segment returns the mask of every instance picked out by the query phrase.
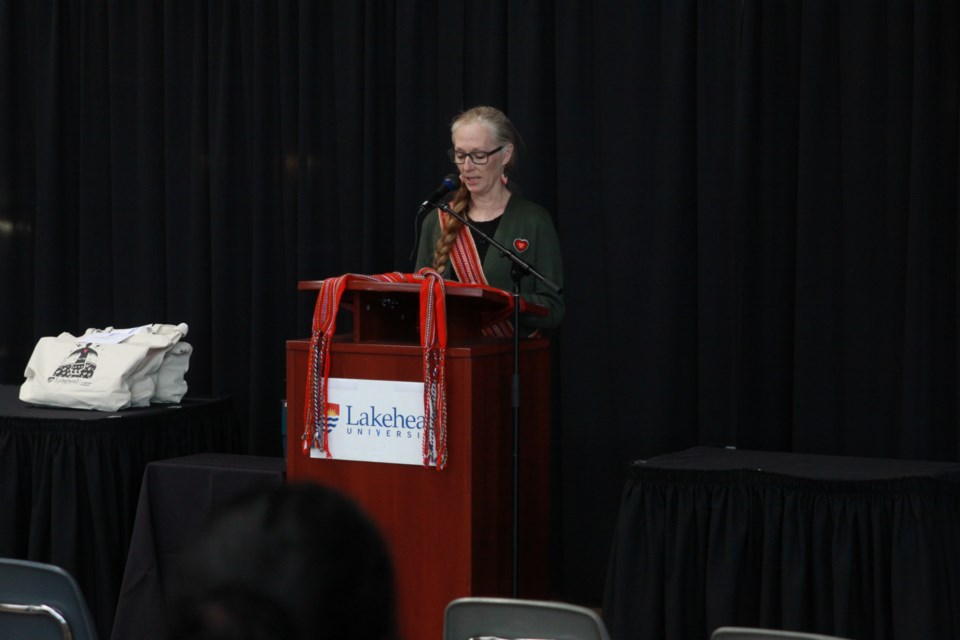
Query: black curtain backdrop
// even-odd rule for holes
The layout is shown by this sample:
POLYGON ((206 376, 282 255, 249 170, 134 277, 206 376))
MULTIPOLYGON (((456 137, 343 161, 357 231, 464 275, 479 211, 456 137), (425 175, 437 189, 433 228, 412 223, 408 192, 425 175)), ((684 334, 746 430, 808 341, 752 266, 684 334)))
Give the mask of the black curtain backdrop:
POLYGON ((17 384, 37 338, 94 327, 187 321, 195 351, 188 379, 194 394, 231 394, 242 409, 252 453, 279 454, 284 340, 308 335, 313 299, 296 291, 296 281, 355 272, 410 271, 416 207, 450 169, 445 160, 449 120, 464 107, 487 102, 508 111, 527 143, 517 179, 526 195, 554 212, 565 253, 568 313, 557 342, 557 592, 567 598, 599 603, 621 489, 631 461, 700 444, 873 457, 958 460, 958 80, 960 20, 955 2, 784 0, 577 2, 569 0, 263 1, 0 0, 0 381, 17 384))

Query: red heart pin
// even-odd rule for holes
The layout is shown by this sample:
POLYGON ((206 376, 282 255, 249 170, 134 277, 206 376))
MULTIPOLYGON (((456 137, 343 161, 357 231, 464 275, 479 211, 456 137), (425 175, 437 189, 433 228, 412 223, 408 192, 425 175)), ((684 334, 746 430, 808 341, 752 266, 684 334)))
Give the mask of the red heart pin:
POLYGON ((525 239, 518 238, 513 241, 513 245, 517 252, 522 253, 526 251, 529 247, 529 241, 525 239))

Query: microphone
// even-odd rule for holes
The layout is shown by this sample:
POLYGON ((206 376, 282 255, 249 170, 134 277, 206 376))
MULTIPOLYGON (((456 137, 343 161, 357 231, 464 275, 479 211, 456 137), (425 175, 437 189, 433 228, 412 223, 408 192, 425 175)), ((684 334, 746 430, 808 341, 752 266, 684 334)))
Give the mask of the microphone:
POLYGON ((438 202, 445 196, 459 187, 461 182, 458 174, 454 173, 450 173, 445 176, 440 186, 425 200, 421 204, 415 218, 414 231, 415 229, 415 242, 409 259, 413 261, 417 253, 419 242, 419 235, 417 235, 418 224, 422 215, 432 206, 437 206, 438 202))
POLYGON ((442 198, 452 191, 458 188, 460 184, 460 179, 458 175, 454 173, 450 173, 445 176, 441 184, 420 206, 419 214, 424 212, 429 206, 434 205, 442 198))

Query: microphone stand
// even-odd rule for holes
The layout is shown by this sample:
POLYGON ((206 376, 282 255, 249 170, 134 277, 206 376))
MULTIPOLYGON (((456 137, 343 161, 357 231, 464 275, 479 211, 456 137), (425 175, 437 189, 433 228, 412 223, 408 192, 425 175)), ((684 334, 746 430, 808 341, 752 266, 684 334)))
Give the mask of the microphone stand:
POLYGON ((514 598, 518 598, 519 574, 519 510, 520 482, 519 478, 520 436, 520 291, 522 278, 530 275, 558 294, 563 292, 561 287, 539 272, 531 265, 478 228, 468 217, 455 211, 443 200, 433 204, 460 221, 499 252, 500 256, 511 261, 511 275, 514 285, 512 294, 513 302, 513 362, 514 370, 512 379, 511 396, 513 415, 513 496, 512 559, 513 563, 512 592, 514 598))

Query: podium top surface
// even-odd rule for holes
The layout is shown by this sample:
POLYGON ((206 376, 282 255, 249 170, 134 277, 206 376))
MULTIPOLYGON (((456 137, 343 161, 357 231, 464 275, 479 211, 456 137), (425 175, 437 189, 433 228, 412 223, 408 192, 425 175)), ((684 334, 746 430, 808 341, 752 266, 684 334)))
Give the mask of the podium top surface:
MULTIPOLYGON (((471 300, 482 303, 486 308, 501 308, 507 306, 512 294, 506 291, 489 287, 456 283, 455 286, 446 287, 446 296, 456 299, 471 300)), ((345 291, 352 292, 387 293, 420 294, 420 283, 410 282, 386 282, 371 280, 352 280, 347 282, 345 291)), ((533 303, 525 302, 521 308, 524 314, 543 316, 547 315, 548 311, 545 307, 533 303)), ((302 280, 297 283, 299 291, 319 291, 322 287, 324 280, 302 280)))
MULTIPOLYGON (((348 281, 345 288, 346 291, 370 292, 389 292, 419 294, 421 284, 412 282, 403 282, 401 283, 359 280, 348 281)), ((508 292, 477 286, 455 286, 446 288, 446 295, 458 297, 485 299, 504 303, 504 295, 509 296, 508 292)), ((305 291, 319 291, 322 287, 324 280, 306 280, 298 282, 298 290, 305 291)))
MULTIPOLYGON (((373 340, 384 342, 398 341, 420 343, 421 282, 389 282, 355 279, 346 281, 342 306, 353 314, 353 341, 358 342, 373 340)), ((509 317, 513 302, 512 295, 506 291, 486 286, 456 284, 445 288, 446 323, 448 344, 456 344, 481 335, 485 328, 509 317)), ((299 281, 298 289, 302 291, 320 291, 324 280, 299 281)), ((546 313, 546 308, 521 302, 522 313, 537 314, 546 313)))

